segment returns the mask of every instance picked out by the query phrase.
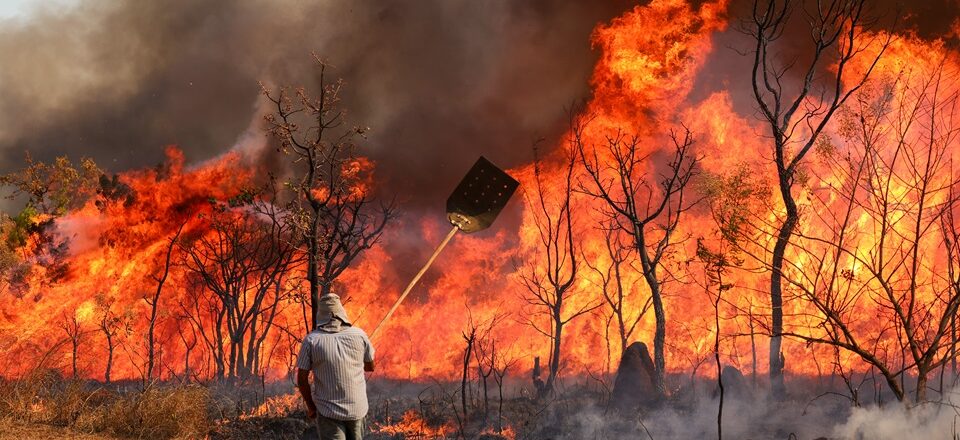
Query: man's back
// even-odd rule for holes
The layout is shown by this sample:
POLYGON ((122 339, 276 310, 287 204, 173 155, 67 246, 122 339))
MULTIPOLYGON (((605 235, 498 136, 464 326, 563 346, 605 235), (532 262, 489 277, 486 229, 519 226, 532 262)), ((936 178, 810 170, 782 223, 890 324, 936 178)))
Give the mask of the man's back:
POLYGON ((313 399, 317 406, 318 413, 325 417, 338 420, 358 420, 363 418, 368 410, 364 372, 364 363, 373 362, 374 350, 364 330, 350 326, 346 326, 338 332, 328 332, 321 330, 315 330, 308 334, 304 340, 296 367, 303 370, 311 370, 314 376, 313 399))

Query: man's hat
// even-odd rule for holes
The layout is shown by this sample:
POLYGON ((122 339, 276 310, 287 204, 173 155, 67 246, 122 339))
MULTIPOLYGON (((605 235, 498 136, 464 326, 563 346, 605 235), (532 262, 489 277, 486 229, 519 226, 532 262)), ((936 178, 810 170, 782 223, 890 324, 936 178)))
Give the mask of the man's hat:
POLYGON ((352 325, 342 304, 340 298, 337 294, 330 293, 320 297, 318 302, 317 319, 318 325, 322 325, 327 323, 334 318, 338 318, 346 325, 352 325))

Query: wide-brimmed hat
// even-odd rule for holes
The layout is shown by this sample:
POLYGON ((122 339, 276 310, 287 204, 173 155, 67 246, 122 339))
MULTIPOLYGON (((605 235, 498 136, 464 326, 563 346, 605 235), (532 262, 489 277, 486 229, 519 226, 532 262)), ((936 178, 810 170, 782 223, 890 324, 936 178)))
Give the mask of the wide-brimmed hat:
POLYGON ((317 319, 318 325, 326 324, 334 318, 338 318, 346 325, 352 325, 342 304, 340 298, 337 294, 331 293, 320 297, 318 302, 317 319))

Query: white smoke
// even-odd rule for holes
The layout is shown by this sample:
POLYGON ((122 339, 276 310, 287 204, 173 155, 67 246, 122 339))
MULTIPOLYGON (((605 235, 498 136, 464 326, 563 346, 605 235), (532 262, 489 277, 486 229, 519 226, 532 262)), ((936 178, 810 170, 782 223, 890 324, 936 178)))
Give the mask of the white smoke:
POLYGON ((956 390, 944 394, 944 402, 931 402, 912 407, 897 403, 882 407, 874 406, 853 409, 848 419, 833 430, 832 437, 857 440, 864 439, 956 439, 960 430, 960 407, 956 404, 960 400, 956 390))

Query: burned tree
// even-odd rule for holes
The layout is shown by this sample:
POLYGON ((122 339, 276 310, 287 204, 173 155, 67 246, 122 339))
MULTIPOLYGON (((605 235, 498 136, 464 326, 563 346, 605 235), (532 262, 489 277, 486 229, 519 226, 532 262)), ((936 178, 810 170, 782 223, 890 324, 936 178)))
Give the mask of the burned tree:
MULTIPOLYGON (((736 286, 730 281, 729 273, 743 264, 742 254, 739 243, 747 228, 751 210, 757 201, 768 199, 769 195, 762 183, 753 181, 750 170, 742 165, 736 172, 729 176, 708 175, 704 180, 704 192, 709 202, 709 210, 718 230, 709 237, 700 237, 697 241, 696 256, 702 265, 705 277, 703 284, 704 289, 711 301, 714 309, 714 341, 713 351, 716 369, 719 400, 717 419, 718 439, 722 439, 722 424, 724 400, 726 391, 724 380, 733 370, 737 379, 742 379, 742 375, 734 368, 723 369, 721 361, 721 304, 724 303, 723 294, 736 286)), ((734 390, 743 390, 742 380, 737 380, 737 384, 731 384, 734 390)))
POLYGON ((275 111, 265 117, 269 132, 279 143, 279 150, 289 158, 290 175, 284 186, 293 192, 287 207, 293 214, 290 219, 307 256, 307 278, 310 289, 311 321, 306 323, 307 329, 313 328, 319 297, 330 292, 333 283, 361 253, 374 245, 380 238, 385 226, 397 215, 393 203, 377 203, 372 192, 370 177, 373 164, 357 154, 356 138, 364 136, 365 128, 347 125, 346 112, 341 103, 342 79, 330 83, 326 77, 328 65, 315 56, 319 71, 319 96, 312 96, 302 87, 292 91, 286 86, 273 91, 261 84, 262 92, 275 107, 275 111))
POLYGON ((778 221, 775 243, 770 259, 771 272, 770 291, 772 318, 769 364, 769 373, 773 395, 781 398, 785 396, 783 373, 785 360, 781 350, 783 329, 783 275, 786 251, 800 218, 795 191, 799 168, 836 112, 866 81, 883 52, 878 51, 866 70, 857 74, 850 74, 850 63, 860 57, 866 47, 874 43, 886 46, 890 40, 876 42, 865 33, 864 27, 871 24, 866 11, 867 0, 834 0, 819 2, 804 10, 804 17, 810 28, 812 51, 804 61, 779 59, 777 47, 800 2, 788 0, 754 0, 751 18, 743 22, 742 31, 751 38, 752 48, 749 53, 752 57, 751 81, 754 98, 763 121, 770 130, 772 155, 776 167, 778 190, 786 214, 778 221), (826 78, 820 78, 830 63, 834 65, 826 78), (795 87, 788 74, 802 78, 795 87))
POLYGON ((537 251, 519 271, 521 283, 526 290, 525 301, 535 309, 527 323, 536 331, 550 339, 550 347, 547 380, 537 391, 541 398, 552 391, 561 365, 563 330, 568 323, 600 306, 599 302, 582 300, 580 305, 572 304, 571 298, 580 293, 573 288, 579 268, 577 241, 574 231, 574 214, 571 204, 573 177, 576 161, 572 152, 567 151, 557 172, 562 173, 559 185, 547 188, 545 181, 543 165, 535 147, 533 177, 536 184, 532 191, 525 191, 525 198, 537 230, 536 241, 537 251), (551 326, 545 330, 532 317, 547 316, 551 326))
POLYGON ((688 197, 688 186, 696 172, 697 159, 691 150, 693 143, 692 133, 685 128, 682 134, 671 132, 670 137, 673 144, 672 156, 667 164, 667 172, 654 182, 647 163, 652 156, 641 147, 641 137, 620 132, 605 137, 599 146, 586 136, 587 119, 580 119, 573 122, 574 147, 586 171, 587 181, 581 185, 581 190, 600 201, 605 207, 605 213, 616 227, 630 237, 631 246, 640 262, 643 277, 650 291, 656 322, 654 345, 655 385, 659 393, 664 393, 666 315, 663 302, 663 285, 666 279, 661 269, 668 251, 681 240, 674 236, 682 214, 694 206, 698 200, 688 197))
MULTIPOLYGON (((613 321, 616 325, 620 354, 625 353, 630 339, 633 334, 652 304, 652 297, 646 297, 636 314, 632 315, 631 310, 636 309, 635 304, 629 303, 634 295, 633 286, 624 284, 624 272, 632 270, 630 246, 625 246, 621 241, 620 235, 622 231, 613 222, 603 227, 605 250, 610 263, 603 267, 597 263, 592 263, 585 258, 585 265, 597 274, 600 280, 599 287, 609 313, 608 322, 613 321)), ((608 338, 608 364, 609 362, 609 336, 608 338)))
POLYGON ((117 338, 124 334, 130 334, 131 330, 130 314, 119 314, 113 310, 114 301, 110 299, 104 294, 98 294, 95 298, 99 313, 98 326, 99 330, 103 333, 107 346, 107 356, 104 374, 104 382, 110 385, 115 351, 120 341, 117 338))
POLYGON ((65 332, 71 345, 71 378, 78 379, 78 368, 77 363, 80 344, 86 331, 83 328, 82 324, 78 319, 75 311, 70 314, 63 312, 58 326, 65 332))
POLYGON ((911 371, 918 378, 914 397, 917 402, 925 401, 929 375, 951 359, 951 323, 960 305, 957 270, 960 260, 957 245, 960 234, 955 218, 958 207, 958 178, 951 168, 952 150, 960 133, 953 121, 960 104, 958 93, 945 85, 948 77, 941 65, 867 84, 840 116, 840 133, 848 148, 844 152, 830 144, 821 149, 831 164, 832 178, 821 178, 825 185, 809 189, 813 228, 799 231, 795 245, 804 259, 784 266, 783 279, 818 312, 798 331, 784 331, 784 335, 839 348, 853 354, 880 373, 895 396, 902 401, 906 398, 905 376, 911 371), (876 313, 863 313, 870 307, 877 307, 876 313), (892 346, 889 335, 897 342, 892 346))
POLYGON ((155 359, 155 331, 160 304, 160 300, 164 286, 169 276, 173 262, 172 257, 180 236, 186 223, 182 223, 175 233, 170 239, 165 251, 162 264, 158 274, 151 276, 156 284, 156 289, 151 293, 147 293, 143 298, 144 302, 150 307, 149 322, 147 334, 147 361, 145 381, 148 384, 152 382, 154 377, 155 359))
POLYGON ((224 359, 218 361, 218 377, 225 375, 231 379, 247 379, 260 370, 260 354, 263 343, 286 296, 282 283, 296 255, 285 225, 275 218, 266 218, 249 213, 243 206, 236 207, 213 201, 213 210, 207 218, 208 228, 197 235, 187 237, 182 246, 185 256, 184 265, 203 288, 212 294, 214 302, 208 304, 214 312, 217 337, 212 338, 217 356, 224 359), (229 346, 224 349, 220 331, 224 331, 229 346))

